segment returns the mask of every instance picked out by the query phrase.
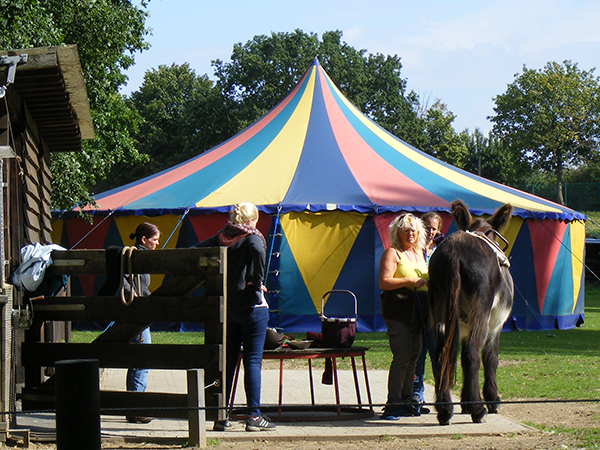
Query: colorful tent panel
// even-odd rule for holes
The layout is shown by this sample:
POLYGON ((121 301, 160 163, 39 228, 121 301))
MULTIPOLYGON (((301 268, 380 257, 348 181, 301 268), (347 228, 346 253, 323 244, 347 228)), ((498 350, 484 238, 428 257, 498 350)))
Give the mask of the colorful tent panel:
MULTIPOLYGON (((267 238, 269 258, 267 280, 272 325, 291 331, 318 331, 321 300, 327 291, 349 289, 358 296, 358 330, 383 330, 377 276, 382 253, 389 245, 388 226, 399 211, 420 214, 434 210, 442 216, 445 235, 458 229, 449 216, 450 203, 461 198, 474 215, 487 217, 504 203, 511 203, 516 210, 505 234, 510 244, 508 249, 515 286, 515 304, 506 329, 570 328, 583 321, 583 253, 585 216, 566 207, 450 166, 403 142, 365 116, 343 96, 316 60, 292 91, 268 114, 224 143, 192 159, 147 178, 98 195, 96 200, 101 210, 93 211, 96 228, 77 248, 96 248, 131 244, 127 236, 142 219, 156 223, 163 232, 162 241, 169 239, 168 247, 188 247, 215 234, 226 222, 231 205, 244 201, 254 202, 262 212, 258 226, 267 238)), ((56 223, 57 238, 68 248, 83 237, 92 226, 72 218, 56 223)), ((337 315, 348 315, 347 304, 329 297, 326 304, 337 315)), ((86 293, 96 289, 83 282, 86 293)))
POLYGON ((525 217, 564 219, 583 218, 580 214, 549 201, 490 181, 443 163, 396 138, 366 117, 345 99, 316 61, 292 92, 275 108, 255 124, 221 145, 190 160, 156 175, 99 195, 96 199, 102 210, 123 209, 151 214, 155 211, 165 212, 193 207, 222 212, 242 198, 261 206, 264 211, 273 213, 277 207, 281 212, 306 210, 315 211, 330 209, 331 205, 338 210, 364 212, 447 210, 452 200, 462 198, 476 214, 489 214, 508 201, 516 208, 516 214, 525 217))

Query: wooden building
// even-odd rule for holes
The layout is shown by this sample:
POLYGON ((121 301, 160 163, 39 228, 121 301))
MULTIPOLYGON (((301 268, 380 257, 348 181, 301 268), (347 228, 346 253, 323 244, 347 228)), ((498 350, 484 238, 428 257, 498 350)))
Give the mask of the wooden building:
MULTIPOLYGON (((50 199, 51 187, 50 156, 52 152, 80 152, 82 140, 94 138, 92 119, 76 46, 53 47, 0 51, 0 171, 2 190, 0 201, 0 254, 2 283, 0 297, 2 308, 0 327, 0 351, 2 355, 0 362, 0 408, 2 412, 14 410, 17 389, 23 376, 20 366, 20 347, 29 317, 21 293, 8 284, 9 275, 20 264, 20 248, 33 243, 47 244, 51 242, 51 208, 50 199)), ((0 440, 5 440, 9 425, 6 414, 0 417, 0 440)))
MULTIPOLYGON (((161 274, 164 281, 149 297, 140 296, 128 303, 112 291, 104 296, 79 297, 67 292, 61 296, 30 299, 8 283, 10 273, 20 265, 20 249, 29 244, 51 244, 50 152, 81 151, 82 140, 93 138, 94 131, 76 46, 61 46, 0 53, 0 94, 4 94, 0 108, 0 163, 4 189, 0 209, 0 249, 2 264, 1 321, 0 412, 13 411, 18 397, 23 410, 54 408, 56 402, 53 375, 56 362, 66 360, 97 359, 101 368, 124 368, 141 367, 164 369, 188 370, 188 392, 184 394, 100 391, 101 406, 110 410, 161 408, 152 415, 164 417, 187 417, 190 428, 189 443, 201 443, 205 434, 204 417, 198 412, 205 409, 207 419, 225 419, 224 354, 226 325, 226 253, 224 248, 158 250, 150 252, 130 252, 126 273, 161 274), (135 336, 151 324, 158 321, 203 323, 206 341, 201 345, 129 345, 135 336), (70 321, 104 321, 114 323, 90 344, 71 343, 67 332, 62 335, 55 330, 66 330, 70 321), (201 285, 204 293, 202 297, 189 296, 201 285), (211 389, 203 388, 206 379, 211 389)), ((118 256, 102 248, 52 252, 53 263, 46 271, 47 276, 101 275, 117 285, 123 282, 125 248, 118 256), (113 268, 121 269, 115 278, 113 268)), ((0 421, 0 439, 6 439, 12 420, 0 421)))

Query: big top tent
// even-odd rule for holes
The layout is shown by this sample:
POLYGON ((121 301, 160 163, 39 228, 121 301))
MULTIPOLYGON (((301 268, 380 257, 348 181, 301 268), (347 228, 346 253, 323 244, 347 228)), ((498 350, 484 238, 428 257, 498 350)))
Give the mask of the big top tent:
MULTIPOLYGON (((358 327, 360 331, 385 330, 381 315, 377 275, 381 253, 389 246, 388 225, 398 212, 438 212, 443 217, 445 234, 457 229, 448 213, 452 200, 461 198, 475 215, 486 216, 507 202, 516 208, 505 236, 510 244, 507 251, 515 284, 515 306, 505 329, 571 328, 583 322, 583 267, 585 215, 536 196, 482 178, 442 162, 399 140, 366 117, 343 96, 316 60, 297 85, 274 109, 237 135, 201 155, 149 177, 95 196, 100 209, 93 211, 93 225, 73 216, 63 216, 55 221, 55 241, 67 248, 101 248, 111 245, 130 245, 127 236, 144 219, 159 225, 170 247, 187 247, 215 233, 227 220, 227 212, 233 204, 247 200, 257 205, 262 214, 258 226, 268 238, 268 282, 271 325, 293 332, 318 330, 322 297, 329 290, 351 290, 358 298, 358 327)), ((341 299, 327 299, 328 315, 350 316, 351 312, 341 299)), ((96 287, 91 280, 80 280, 78 288, 90 296, 96 287)))

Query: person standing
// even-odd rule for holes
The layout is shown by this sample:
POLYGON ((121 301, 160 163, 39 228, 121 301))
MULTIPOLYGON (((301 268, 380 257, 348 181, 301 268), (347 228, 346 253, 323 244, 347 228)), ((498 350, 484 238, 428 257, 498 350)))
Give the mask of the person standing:
MULTIPOLYGON (((159 244, 160 236, 160 231, 154 224, 147 222, 143 222, 136 228, 135 232, 130 234, 130 239, 135 241, 135 248, 138 250, 155 250, 159 244)), ((149 274, 141 274, 131 276, 125 275, 123 279, 123 286, 126 297, 136 297, 141 296, 145 297, 150 295, 149 287, 151 278, 149 274)), ((143 392, 146 390, 149 369, 145 368, 129 368, 126 377, 126 391, 143 392)), ((150 328, 148 327, 133 339, 132 343, 139 344, 151 344, 150 328)), ((131 423, 150 423, 153 418, 140 416, 126 416, 127 421, 131 423)))
MULTIPOLYGON (((227 303, 226 386, 226 404, 229 405, 234 375, 241 348, 244 367, 244 384, 248 410, 246 424, 246 431, 270 431, 276 428, 269 418, 261 414, 260 407, 262 358, 269 315, 268 304, 265 298, 264 274, 266 254, 266 243, 264 237, 256 227, 259 217, 258 209, 251 203, 237 203, 230 213, 230 220, 216 235, 195 245, 195 247, 227 246, 227 303)), ((227 418, 225 421, 215 421, 213 429, 217 431, 225 431, 233 427, 227 418)))
POLYGON ((383 253, 380 263, 378 282, 382 291, 382 316, 386 325, 390 348, 392 352, 392 359, 388 376, 388 395, 382 418, 389 420, 396 420, 403 416, 419 416, 418 404, 413 397, 413 385, 415 370, 415 365, 421 349, 421 324, 423 319, 420 315, 421 306, 427 302, 427 283, 428 279, 427 268, 423 255, 425 244, 425 232, 421 219, 409 213, 403 213, 393 220, 389 228, 391 246, 383 253))
MULTIPOLYGON (((413 390, 413 394, 420 404, 424 403, 424 376, 426 356, 428 352, 432 361, 432 367, 434 367, 433 360, 435 357, 435 345, 432 330, 423 327, 422 334, 422 345, 420 354, 416 364, 413 390)), ((425 228, 426 236, 425 247, 423 251, 424 258, 427 265, 431 256, 441 239, 443 239, 442 228, 443 223, 441 217, 435 212, 429 212, 423 215, 421 219, 425 228)), ((430 412, 430 409, 420 405, 419 410, 420 414, 426 414, 430 412)))

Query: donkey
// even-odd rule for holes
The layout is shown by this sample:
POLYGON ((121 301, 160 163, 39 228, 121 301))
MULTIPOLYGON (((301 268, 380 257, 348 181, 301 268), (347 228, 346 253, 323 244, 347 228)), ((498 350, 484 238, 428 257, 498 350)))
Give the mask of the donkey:
POLYGON ((461 359, 463 374, 463 386, 461 396, 462 413, 471 414, 473 423, 480 423, 487 412, 481 401, 478 373, 482 360, 484 368, 483 396, 490 413, 497 413, 500 398, 497 391, 496 374, 498 363, 498 346, 501 329, 512 308, 514 287, 507 256, 494 239, 499 237, 508 245, 499 232, 509 221, 514 208, 508 203, 501 207, 486 221, 480 218, 473 219, 465 204, 460 200, 455 200, 451 206, 451 212, 459 230, 445 238, 433 253, 429 265, 429 296, 436 346, 436 408, 439 425, 448 425, 453 414, 450 390, 454 382, 459 343, 462 342, 461 359))

